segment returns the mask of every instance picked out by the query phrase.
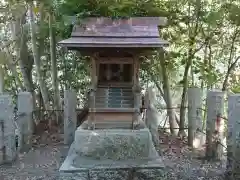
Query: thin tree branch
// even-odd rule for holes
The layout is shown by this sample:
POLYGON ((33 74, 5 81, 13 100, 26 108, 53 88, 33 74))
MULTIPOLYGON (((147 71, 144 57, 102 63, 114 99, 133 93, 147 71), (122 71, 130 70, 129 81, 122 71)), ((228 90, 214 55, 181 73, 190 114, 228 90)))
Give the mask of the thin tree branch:
POLYGON ((235 60, 229 67, 226 74, 223 85, 222 90, 222 91, 226 91, 227 87, 227 85, 228 79, 230 75, 232 72, 232 70, 233 72, 237 64, 240 59, 240 56, 238 56, 235 60))

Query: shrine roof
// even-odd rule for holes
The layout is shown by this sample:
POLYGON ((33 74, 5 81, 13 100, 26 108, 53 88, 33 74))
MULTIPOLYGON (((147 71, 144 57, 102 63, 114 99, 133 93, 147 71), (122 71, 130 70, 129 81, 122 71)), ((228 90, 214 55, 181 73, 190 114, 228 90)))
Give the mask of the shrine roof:
POLYGON ((160 36, 158 27, 166 25, 166 18, 156 17, 136 17, 134 18, 113 20, 110 18, 105 18, 87 18, 83 20, 78 24, 74 25, 72 33, 70 38, 59 42, 60 45, 70 48, 74 48, 78 47, 82 48, 95 47, 141 47, 149 47, 154 48, 158 47, 167 46, 168 42, 164 40, 160 39, 160 36))

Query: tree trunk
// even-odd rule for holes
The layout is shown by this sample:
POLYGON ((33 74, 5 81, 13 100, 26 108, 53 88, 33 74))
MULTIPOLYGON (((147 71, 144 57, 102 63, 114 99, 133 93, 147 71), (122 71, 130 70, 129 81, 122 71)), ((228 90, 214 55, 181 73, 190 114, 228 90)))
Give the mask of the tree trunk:
POLYGON ((50 110, 50 106, 48 94, 47 88, 42 75, 41 69, 40 65, 41 66, 40 60, 41 60, 39 52, 37 45, 37 41, 35 25, 34 18, 33 9, 34 7, 33 2, 29 2, 29 11, 30 19, 31 35, 32 49, 34 61, 36 68, 37 77, 40 87, 41 92, 45 107, 48 110, 50 110))
MULTIPOLYGON (((203 61, 204 66, 208 67, 208 58, 207 60, 208 56, 208 42, 205 42, 206 46, 205 44, 204 52, 204 56, 203 61)), ((203 89, 205 84, 205 81, 204 83, 205 79, 206 78, 202 77, 201 85, 201 89, 203 89)), ((205 70, 203 70, 202 75, 203 75, 205 70)))
POLYGON ((228 69, 223 83, 222 90, 222 91, 226 91, 227 90, 228 80, 230 75, 235 68, 235 67, 237 63, 240 58, 240 56, 236 58, 234 62, 232 64, 232 60, 234 55, 235 49, 234 51, 235 47, 235 43, 237 38, 239 34, 239 33, 238 29, 240 28, 236 28, 233 35, 231 45, 230 52, 228 60, 228 69))
POLYGON ((177 131, 176 129, 178 125, 177 124, 175 118, 175 114, 173 109, 172 100, 171 96, 170 89, 169 81, 166 69, 167 69, 165 61, 164 52, 162 48, 160 55, 161 70, 163 79, 163 89, 166 101, 167 113, 167 114, 169 118, 170 130, 173 135, 177 135, 177 131))
MULTIPOLYGON (((51 63, 51 69, 52 79, 54 98, 53 96, 54 102, 54 107, 56 110, 60 110, 61 106, 60 105, 60 96, 58 79, 57 74, 57 68, 56 51, 56 44, 55 33, 55 29, 53 27, 53 15, 51 11, 49 14, 49 27, 50 41, 50 45, 51 63)), ((60 114, 56 113, 57 119, 57 123, 59 123, 58 121, 60 116, 58 115, 60 114)))
POLYGON ((232 70, 233 72, 235 68, 239 59, 240 59, 240 56, 235 59, 235 60, 230 66, 227 71, 223 84, 222 91, 226 91, 227 89, 228 83, 227 85, 230 74, 231 76, 232 70))
MULTIPOLYGON (((163 90, 162 89, 155 78, 153 74, 150 73, 152 72, 149 72, 152 79, 158 90, 159 91, 161 96, 162 96, 165 103, 166 104, 167 104, 167 100, 163 90)), ((171 111, 173 111, 174 115, 175 115, 175 119, 178 126, 175 128, 178 128, 180 124, 180 122, 177 115, 175 111, 176 110, 172 108, 171 111)))
POLYGON ((184 75, 183 80, 183 85, 182 96, 180 110, 180 124, 179 135, 183 135, 184 133, 185 120, 186 112, 187 100, 186 102, 187 97, 188 83, 188 76, 189 70, 191 66, 192 62, 192 52, 193 52, 192 48, 190 48, 188 54, 189 52, 187 63, 185 67, 184 75))
POLYGON ((24 15, 21 17, 17 17, 13 23, 14 29, 16 29, 12 31, 12 35, 13 39, 16 39, 16 51, 18 55, 19 59, 19 64, 22 75, 25 88, 28 92, 32 92, 34 89, 33 87, 32 76, 31 72, 33 67, 33 60, 29 59, 29 55, 27 43, 27 32, 25 32, 23 26, 26 22, 26 14, 22 14, 24 15), (17 28, 17 32, 16 30, 17 28), (20 33, 20 37, 19 35, 20 33))
MULTIPOLYGON (((196 37, 198 33, 199 21, 201 6, 201 0, 196 0, 195 9, 196 19, 196 23, 194 27, 191 27, 189 22, 189 25, 188 23, 189 33, 189 40, 188 55, 186 64, 184 72, 183 81, 183 87, 181 103, 180 110, 180 126, 179 135, 183 135, 184 134, 184 130, 186 113, 186 109, 187 101, 186 103, 187 97, 188 83, 188 79, 189 69, 191 68, 194 55, 196 52, 194 46, 196 37), (193 33, 191 33, 191 28, 195 28, 193 30, 193 33)), ((189 4, 189 11, 190 9, 190 2, 189 4)))
POLYGON ((12 73, 15 78, 17 84, 20 89, 23 90, 24 88, 22 83, 20 79, 17 71, 15 61, 14 63, 13 58, 12 56, 8 50, 9 49, 5 48, 6 58, 7 58, 6 63, 9 68, 10 69, 12 73))

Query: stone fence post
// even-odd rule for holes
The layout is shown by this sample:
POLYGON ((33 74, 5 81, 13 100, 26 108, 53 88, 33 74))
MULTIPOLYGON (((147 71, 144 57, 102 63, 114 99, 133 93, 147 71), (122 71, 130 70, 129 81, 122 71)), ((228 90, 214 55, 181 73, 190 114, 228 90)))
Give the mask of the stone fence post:
POLYGON ((0 165, 3 164, 4 160, 4 120, 0 119, 0 165))
POLYGON ((65 90, 64 95, 64 143, 70 145, 74 140, 74 134, 76 129, 77 123, 77 116, 76 112, 77 98, 75 91, 71 90, 65 90))
POLYGON ((240 118, 239 120, 240 114, 240 92, 239 94, 229 95, 228 100, 228 127, 227 146, 227 174, 237 176, 236 179, 239 179, 240 175, 240 165, 239 167, 240 161, 240 118))
POLYGON ((20 151, 26 151, 30 149, 31 148, 31 144, 33 131, 33 115, 32 117, 33 109, 33 101, 32 94, 29 92, 20 92, 18 95, 18 102, 17 100, 18 106, 18 117, 17 122, 19 129, 20 133, 18 141, 19 143, 18 142, 19 147, 18 147, 20 151))
POLYGON ((224 104, 224 95, 225 93, 221 91, 209 91, 207 94, 207 113, 206 134, 206 141, 207 145, 206 150, 206 157, 209 159, 221 159, 223 151, 223 148, 221 144, 223 144, 223 140, 224 124, 223 120, 221 117, 223 116, 224 104))
POLYGON ((202 130, 202 89, 198 88, 189 88, 188 91, 188 143, 190 147, 199 148, 203 145, 203 134, 199 131, 202 130))
POLYGON ((11 96, 7 94, 0 96, 0 116, 1 126, 4 125, 1 128, 0 138, 1 146, 1 151, 2 157, 0 160, 3 162, 0 162, 0 163, 11 162, 16 159, 16 151, 15 132, 15 124, 13 114, 14 109, 11 96))

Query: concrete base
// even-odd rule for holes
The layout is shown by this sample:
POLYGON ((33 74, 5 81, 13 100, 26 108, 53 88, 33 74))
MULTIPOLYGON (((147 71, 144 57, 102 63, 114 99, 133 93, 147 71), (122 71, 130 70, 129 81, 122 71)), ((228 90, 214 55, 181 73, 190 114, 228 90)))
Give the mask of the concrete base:
POLYGON ((164 165, 153 144, 150 132, 147 128, 138 130, 120 129, 88 130, 78 128, 75 133, 75 141, 71 146, 67 157, 60 168, 61 177, 67 179, 79 179, 77 180, 86 179, 100 179, 104 177, 112 180, 115 179, 126 179, 133 174, 141 176, 150 178, 149 171, 152 179, 157 179, 164 176, 163 174, 164 165), (150 171, 154 171, 157 177, 152 177, 154 173, 150 171))

